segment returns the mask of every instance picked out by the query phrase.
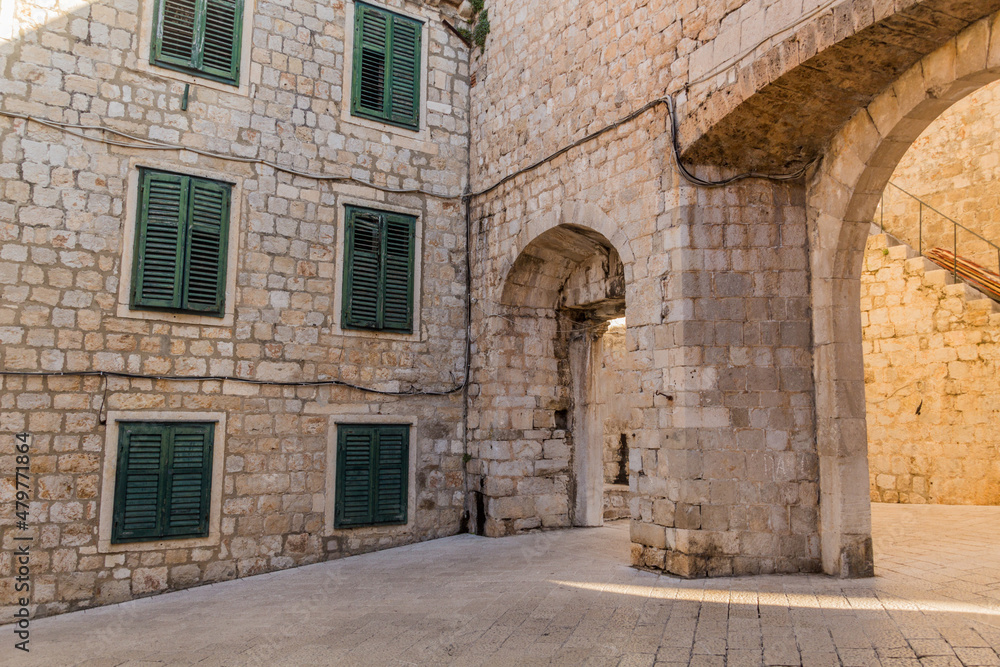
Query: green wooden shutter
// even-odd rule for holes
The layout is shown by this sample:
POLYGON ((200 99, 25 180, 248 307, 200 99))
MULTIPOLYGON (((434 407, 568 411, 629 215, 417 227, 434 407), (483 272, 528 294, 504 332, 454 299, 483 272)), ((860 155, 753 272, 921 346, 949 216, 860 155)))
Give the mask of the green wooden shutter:
POLYGON ((412 333, 416 218, 348 206, 345 236, 345 275, 343 295, 343 327, 412 333))
POLYGON ((201 57, 201 70, 207 74, 214 75, 226 81, 237 83, 239 76, 242 18, 242 0, 205 0, 205 13, 201 57))
POLYGON ((202 537, 208 535, 214 428, 214 423, 172 425, 168 430, 172 433, 164 501, 162 505, 164 513, 162 535, 166 537, 202 537))
POLYGON ((378 213, 348 207, 347 226, 345 237, 345 275, 343 301, 343 313, 344 327, 378 329, 382 300, 382 217, 378 213))
POLYGON ((419 124, 422 23, 418 21, 362 3, 356 3, 352 85, 352 114, 410 128, 417 128, 419 124))
POLYGON ((182 307, 187 310, 220 316, 224 314, 225 284, 228 237, 228 227, 231 185, 200 179, 192 179, 190 190, 190 207, 187 250, 185 265, 185 285, 182 307))
POLYGON ((409 472, 409 425, 338 425, 338 441, 335 510, 335 528, 407 523, 409 472))
POLYGON ((365 114, 380 118, 384 116, 385 85, 386 73, 388 66, 388 37, 390 18, 388 13, 367 5, 356 3, 355 42, 352 88, 352 105, 355 114, 365 114))
POLYGON ((374 431, 368 426, 338 426, 338 459, 337 463, 335 527, 343 527, 367 525, 371 524, 373 519, 372 480, 373 450, 374 431))
POLYGON ((177 308, 181 307, 181 282, 188 202, 186 178, 178 175, 143 170, 140 176, 140 191, 131 300, 132 307, 177 308))
POLYGON ((158 64, 169 64, 184 68, 194 67, 196 62, 196 40, 199 27, 198 0, 160 0, 157 4, 155 25, 151 61, 158 64))
POLYGON ((118 466, 114 504, 112 542, 126 542, 159 537, 161 531, 161 503, 165 482, 165 459, 168 447, 168 434, 156 424, 122 423, 120 427, 118 466))
POLYGON ((231 185, 225 183, 164 172, 142 170, 140 177, 140 190, 130 303, 133 308, 176 310, 220 317, 225 315, 225 295, 231 191, 231 185))
POLYGON ((214 423, 172 423, 122 422, 120 426, 120 434, 113 514, 112 542, 117 543, 188 537, 203 537, 208 535, 214 428, 214 423))
POLYGON ((243 15, 243 0, 157 0, 151 60, 154 64, 195 74, 238 86, 243 15))
POLYGON ((393 17, 390 56, 390 80, 387 110, 391 121, 404 126, 417 127, 419 123, 421 47, 422 24, 397 15, 393 17))
POLYGON ((409 426, 383 426, 376 429, 376 448, 375 487, 374 491, 375 505, 373 516, 373 523, 405 523, 407 518, 408 462, 409 426))
POLYGON ((385 217, 384 252, 383 301, 381 327, 387 330, 412 332, 415 229, 415 220, 411 217, 389 214, 385 217))

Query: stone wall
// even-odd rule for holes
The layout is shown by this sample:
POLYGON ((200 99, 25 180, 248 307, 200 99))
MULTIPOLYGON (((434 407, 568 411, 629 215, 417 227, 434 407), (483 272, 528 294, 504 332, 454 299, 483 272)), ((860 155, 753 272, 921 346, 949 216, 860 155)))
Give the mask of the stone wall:
POLYGON ((1000 436, 996 433, 1000 417, 1000 397, 996 392, 1000 368, 1000 306, 988 299, 971 299, 964 284, 946 284, 944 270, 925 271, 925 259, 907 259, 907 246, 887 247, 884 234, 869 238, 865 256, 861 298, 864 339, 871 498, 877 502, 1000 505, 1000 436))
POLYGON ((604 520, 629 518, 632 494, 629 484, 629 453, 636 434, 632 430, 632 422, 639 416, 632 414, 630 397, 638 392, 638 387, 630 386, 638 378, 628 371, 629 359, 626 344, 626 327, 624 321, 616 320, 610 323, 601 338, 601 361, 596 384, 598 388, 597 397, 601 406, 602 432, 603 442, 604 520), (619 478, 624 470, 624 482, 619 478))
POLYGON ((281 172, 271 166, 174 150, 145 150, 95 141, 110 135, 87 129, 85 138, 34 122, 0 117, 0 291, 0 367, 11 373, 125 371, 136 378, 5 376, 0 385, 0 498, 4 550, 0 557, 0 600, 6 618, 12 602, 13 433, 31 433, 32 612, 43 615, 253 574, 455 533, 459 530, 464 504, 462 396, 390 396, 339 387, 266 386, 214 380, 173 381, 142 377, 221 375, 283 382, 334 380, 388 392, 451 390, 462 382, 465 350, 465 220, 460 198, 468 178, 468 49, 440 20, 457 5, 392 1, 391 6, 424 16, 428 59, 425 123, 420 132, 396 131, 343 114, 348 2, 248 3, 250 48, 244 50, 245 84, 238 88, 193 82, 184 112, 185 77, 149 66, 143 35, 151 1, 78 3, 65 12, 52 3, 17 0, 18 35, 0 46, 0 110, 68 123, 105 126, 131 135, 240 158, 259 159, 302 171, 344 175, 394 188, 425 188, 436 195, 388 194, 355 183, 327 182, 281 172), (106 421, 138 410, 152 419, 185 413, 225 415, 225 433, 214 449, 224 460, 218 537, 205 547, 173 547, 170 542, 112 553, 99 544, 99 516, 111 498, 100 491, 108 449, 106 421), (118 289, 130 266, 122 259, 135 201, 134 176, 139 165, 228 179, 236 184, 230 243, 236 245, 231 315, 221 320, 129 310, 118 289), (337 297, 343 266, 342 234, 345 202, 411 212, 419 218, 416 329, 409 337, 342 331, 337 297), (407 526, 333 531, 330 472, 334 424, 338 421, 413 423, 414 492, 407 526))
MULTIPOLYGON (((908 150, 893 172, 891 182, 938 210, 943 216, 925 207, 923 239, 924 250, 937 246, 953 249, 953 227, 944 215, 1000 247, 1000 112, 1000 81, 976 90, 934 120, 908 150)), ((876 222, 884 224, 886 230, 916 249, 919 243, 919 203, 892 186, 886 189, 884 199, 885 212, 877 212, 876 222)), ((993 271, 999 271, 997 251, 970 234, 959 230, 959 255, 975 260, 993 271)))
MULTIPOLYGON (((691 576, 819 569, 818 460, 815 446, 807 243, 803 185, 746 182, 721 190, 699 190, 680 182, 673 166, 663 107, 658 107, 547 164, 473 200, 474 368, 470 421, 471 487, 488 489, 502 470, 550 465, 532 451, 542 451, 547 433, 529 423, 548 424, 570 382, 551 355, 557 325, 550 319, 521 320, 521 303, 503 304, 504 282, 524 252, 538 258, 538 284, 557 291, 582 258, 534 253, 531 243, 560 228, 598 232, 624 263, 629 350, 639 389, 633 398, 635 440, 629 453, 636 493, 632 509, 633 564, 691 576), (523 346, 541 355, 534 361, 521 357, 523 346)), ((497 2, 490 9, 493 27, 484 56, 477 58, 473 103, 473 191, 490 186, 501 177, 683 85, 684 64, 701 31, 668 2, 558 3, 530 10, 519 3, 497 2)))

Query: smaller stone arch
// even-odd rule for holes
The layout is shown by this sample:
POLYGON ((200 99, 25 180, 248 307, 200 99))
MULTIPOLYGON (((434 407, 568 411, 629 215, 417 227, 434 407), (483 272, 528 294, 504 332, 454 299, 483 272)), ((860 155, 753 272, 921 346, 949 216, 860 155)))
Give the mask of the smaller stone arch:
POLYGON ((563 224, 548 229, 533 240, 523 249, 507 273, 501 295, 501 304, 507 306, 577 310, 595 309, 597 319, 610 319, 623 315, 625 306, 625 280, 624 267, 618 252, 603 235, 581 226, 563 224))
MULTIPOLYGON (((525 224, 513 243, 516 254, 497 277, 499 294, 484 312, 481 355, 492 363, 479 377, 496 378, 481 389, 477 403, 482 471, 486 535, 503 535, 539 528, 600 525, 603 521, 605 490, 606 403, 610 394, 599 375, 607 358, 625 364, 624 326, 616 325, 614 334, 607 334, 609 321, 626 315, 626 267, 619 249, 631 256, 626 239, 600 210, 591 205, 565 205, 558 216, 525 224), (616 336, 613 355, 605 356, 605 335, 616 336), (609 237, 618 237, 618 246, 609 237)), ((616 446, 620 449, 620 433, 615 434, 616 446)))
MULTIPOLYGON (((589 230, 603 237, 605 244, 615 249, 626 267, 630 267, 635 260, 627 234, 599 207, 593 203, 580 201, 566 201, 560 208, 557 214, 537 218, 523 225, 510 244, 507 254, 500 267, 500 275, 507 275, 524 250, 531 242, 551 229, 563 225, 570 225, 589 230)), ((626 279, 631 280, 631 276, 627 274, 626 279)))

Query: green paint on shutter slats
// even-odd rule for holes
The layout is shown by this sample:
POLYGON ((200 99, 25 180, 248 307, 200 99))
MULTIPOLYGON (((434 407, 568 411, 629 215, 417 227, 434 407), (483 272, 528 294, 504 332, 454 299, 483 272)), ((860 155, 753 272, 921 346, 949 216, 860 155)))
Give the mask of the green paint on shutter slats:
POLYGON ((385 76, 388 66, 388 34, 390 19, 387 13, 360 3, 356 5, 354 62, 352 76, 352 112, 359 115, 368 115, 377 119, 383 119, 383 106, 385 94, 385 76))
POLYGON ((355 427, 341 426, 338 429, 338 451, 336 493, 335 527, 371 525, 373 519, 371 495, 372 481, 372 443, 373 433, 369 428, 360 426, 355 427))
POLYGON ((335 528, 343 528, 406 523, 407 517, 409 470, 409 425, 338 425, 338 442, 335 505, 335 528))
POLYGON ((175 537, 207 536, 210 500, 214 428, 214 424, 177 424, 172 426, 172 439, 167 477, 163 531, 164 536, 175 537))
POLYGON ((208 314, 221 315, 224 311, 225 284, 227 253, 228 223, 230 216, 230 186, 213 181, 191 180, 191 200, 186 261, 186 277, 184 295, 184 307, 191 311, 204 311, 208 314))
POLYGON ((131 303, 133 307, 176 309, 181 307, 181 286, 183 273, 183 257, 182 253, 185 243, 187 200, 188 192, 186 177, 173 174, 142 170, 140 174, 140 191, 133 268, 131 303))
POLYGON ((175 538, 201 537, 208 536, 214 423, 170 423, 124 422, 120 424, 119 448, 113 512, 112 544, 175 538))
POLYGON ((407 127, 417 127, 419 123, 419 115, 420 97, 419 92, 422 24, 399 17, 393 17, 390 56, 390 82, 385 109, 389 114, 389 121, 407 127))
POLYGON ((225 82, 238 83, 239 75, 243 4, 242 0, 206 0, 206 6, 201 54, 200 70, 206 74, 213 75, 225 82))
POLYGON ((399 523, 406 523, 407 518, 408 476, 408 448, 409 428, 405 426, 386 426, 375 429, 376 445, 375 468, 375 478, 373 522, 378 524, 399 523))
POLYGON ((130 302, 132 308, 191 312, 216 317, 224 317, 231 191, 230 184, 165 172, 142 169, 140 173, 140 189, 130 302))
POLYGON ((154 32, 150 59, 153 64, 237 86, 239 81, 244 0, 157 0, 154 18, 154 32))
POLYGON ((386 330, 406 332, 412 332, 415 235, 415 218, 389 214, 385 217, 383 293, 382 328, 386 330))
POLYGON ((345 275, 342 302, 343 328, 379 330, 411 333, 413 329, 413 306, 416 221, 415 217, 348 206, 347 211, 345 237, 345 275))
POLYGON ((348 222, 345 237, 345 275, 343 300, 344 304, 344 325, 353 328, 378 329, 381 303, 381 218, 378 214, 352 209, 348 211, 348 222))
POLYGON ((420 21, 362 3, 356 2, 352 83, 352 114, 410 129, 417 129, 419 125, 421 70, 422 49, 421 45, 423 25, 420 21))

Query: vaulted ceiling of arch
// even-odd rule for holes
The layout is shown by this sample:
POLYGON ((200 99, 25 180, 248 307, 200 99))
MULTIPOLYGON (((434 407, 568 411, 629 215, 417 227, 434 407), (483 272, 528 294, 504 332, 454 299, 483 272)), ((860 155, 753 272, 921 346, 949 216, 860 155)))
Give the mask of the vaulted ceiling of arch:
POLYGON ((501 299, 504 304, 537 308, 553 308, 560 307, 584 309, 605 301, 614 300, 614 311, 624 310, 624 279, 623 268, 617 252, 602 235, 586 228, 573 225, 561 225, 545 232, 528 244, 518 257, 507 276, 501 299), (567 291, 567 281, 573 282, 567 291))
POLYGON ((1000 0, 926 0, 914 4, 835 43, 781 75, 747 98, 747 91, 755 89, 754 81, 767 81, 798 48, 795 40, 825 38, 820 32, 842 32, 837 15, 827 16, 828 24, 801 31, 740 72, 738 83, 711 95, 682 121, 680 135, 684 146, 683 157, 688 163, 716 165, 739 171, 789 171, 815 159, 836 131, 856 112, 924 56, 930 54, 968 26, 1000 8, 1000 0))

